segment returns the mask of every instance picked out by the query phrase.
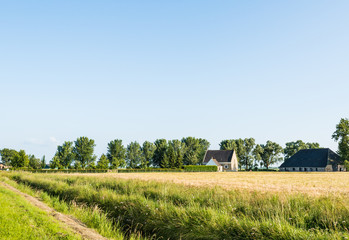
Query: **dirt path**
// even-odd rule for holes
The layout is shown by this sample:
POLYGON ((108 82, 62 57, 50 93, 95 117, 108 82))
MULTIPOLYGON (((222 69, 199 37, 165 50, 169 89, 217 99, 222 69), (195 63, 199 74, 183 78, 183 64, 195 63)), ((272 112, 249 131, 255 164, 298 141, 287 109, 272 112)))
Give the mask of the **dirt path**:
POLYGON ((66 215, 63 214, 56 211, 52 208, 46 205, 46 204, 31 196, 22 192, 15 188, 5 183, 1 182, 0 183, 0 184, 7 188, 8 189, 22 196, 27 199, 30 203, 39 208, 43 210, 49 214, 53 216, 59 221, 63 223, 70 228, 75 232, 80 235, 81 235, 83 239, 94 240, 106 240, 108 239, 100 235, 92 229, 86 227, 83 223, 76 219, 70 216, 66 215))

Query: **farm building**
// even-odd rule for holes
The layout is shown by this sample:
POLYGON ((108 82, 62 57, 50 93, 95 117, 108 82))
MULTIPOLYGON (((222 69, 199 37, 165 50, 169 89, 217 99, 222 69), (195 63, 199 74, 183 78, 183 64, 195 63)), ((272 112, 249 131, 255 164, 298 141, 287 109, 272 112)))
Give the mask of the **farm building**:
POLYGON ((288 159, 279 167, 280 171, 300 171, 305 172, 318 171, 322 172, 327 171, 344 171, 346 170, 344 166, 341 162, 340 156, 328 148, 324 148, 322 149, 307 149, 301 150, 288 159))
POLYGON ((213 165, 218 167, 218 171, 237 171, 238 169, 238 163, 235 151, 233 150, 207 150, 204 157, 203 164, 206 165, 213 165))
POLYGON ((4 170, 9 169, 9 166, 7 166, 4 164, 0 162, 0 170, 4 170))

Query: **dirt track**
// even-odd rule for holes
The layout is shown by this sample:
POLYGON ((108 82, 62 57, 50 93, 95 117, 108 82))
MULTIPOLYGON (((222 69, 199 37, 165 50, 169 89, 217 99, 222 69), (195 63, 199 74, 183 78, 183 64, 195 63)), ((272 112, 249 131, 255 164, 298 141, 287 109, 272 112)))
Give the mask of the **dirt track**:
POLYGON ((13 187, 5 183, 1 182, 0 183, 0 184, 12 191, 15 192, 20 195, 27 199, 30 203, 39 208, 43 210, 49 214, 53 216, 59 221, 63 223, 64 225, 69 227, 73 231, 82 236, 83 239, 94 240, 106 240, 108 239, 100 235, 92 229, 91 229, 87 227, 82 223, 78 220, 72 217, 58 212, 48 206, 44 203, 33 197, 20 191, 13 187))

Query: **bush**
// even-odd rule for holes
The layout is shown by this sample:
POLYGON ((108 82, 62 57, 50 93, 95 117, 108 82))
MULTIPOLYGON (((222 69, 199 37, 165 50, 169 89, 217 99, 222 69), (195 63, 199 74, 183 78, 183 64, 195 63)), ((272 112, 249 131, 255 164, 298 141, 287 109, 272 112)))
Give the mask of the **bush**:
POLYGON ((216 172, 218 171, 218 167, 216 166, 197 165, 186 165, 188 166, 183 166, 184 171, 187 172, 216 172))
POLYGON ((160 168, 148 168, 144 169, 118 169, 117 172, 121 173, 125 173, 142 172, 183 172, 183 169, 176 169, 160 168))

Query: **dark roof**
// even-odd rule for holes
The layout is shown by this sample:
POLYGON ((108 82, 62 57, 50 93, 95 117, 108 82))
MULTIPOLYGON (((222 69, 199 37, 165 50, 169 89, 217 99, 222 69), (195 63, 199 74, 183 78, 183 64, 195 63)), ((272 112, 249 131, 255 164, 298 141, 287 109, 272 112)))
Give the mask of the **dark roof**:
POLYGON ((340 164, 340 157, 334 152, 328 148, 321 148, 319 149, 306 149, 298 151, 298 152, 288 159, 282 164, 281 164, 280 168, 289 167, 325 167, 329 164, 340 164))
POLYGON ((209 162, 210 159, 215 159, 219 162, 230 162, 234 151, 232 150, 207 150, 205 155, 203 163, 205 163, 209 162))

